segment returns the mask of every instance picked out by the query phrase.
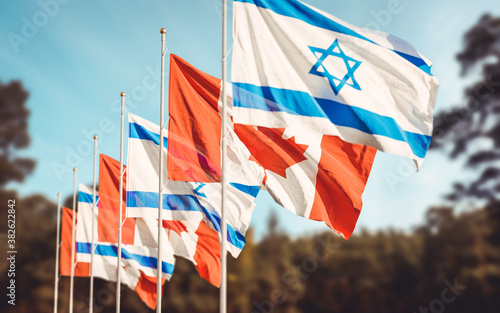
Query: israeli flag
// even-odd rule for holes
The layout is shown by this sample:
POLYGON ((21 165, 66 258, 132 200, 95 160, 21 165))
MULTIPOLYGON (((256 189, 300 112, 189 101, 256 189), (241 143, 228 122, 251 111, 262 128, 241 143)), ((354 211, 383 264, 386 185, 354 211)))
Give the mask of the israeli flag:
POLYGON ((412 158, 418 167, 422 164, 431 140, 433 120, 432 116, 439 86, 438 81, 431 73, 431 63, 406 42, 389 34, 355 27, 335 17, 296 0, 275 1, 271 0, 234 0, 234 46, 232 70, 234 109, 233 114, 235 123, 276 128, 301 125, 305 129, 317 131, 326 135, 335 135, 348 142, 369 145, 382 151, 412 158))

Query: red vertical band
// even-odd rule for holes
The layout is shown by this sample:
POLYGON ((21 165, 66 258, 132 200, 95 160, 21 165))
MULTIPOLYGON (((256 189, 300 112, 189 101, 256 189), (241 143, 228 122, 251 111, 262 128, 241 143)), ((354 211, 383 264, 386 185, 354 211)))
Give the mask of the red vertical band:
MULTIPOLYGON (((118 243, 118 235, 119 203, 119 189, 120 163, 107 155, 100 154, 99 177, 99 200, 98 207, 99 209, 97 222, 98 226, 98 242, 118 243)), ((127 244, 134 244, 135 228, 135 220, 132 218, 125 218, 126 214, 126 172, 123 177, 123 198, 122 215, 125 220, 122 229, 122 243, 127 244)))
POLYGON ((179 181, 214 182, 219 182, 221 178, 221 154, 220 150, 221 134, 221 117, 218 111, 218 105, 221 81, 195 68, 178 56, 171 54, 170 63, 169 94, 169 117, 167 166, 169 179, 179 181))
POLYGON ((322 153, 318 169, 316 180, 316 192, 311 213, 309 218, 313 220, 324 221, 328 226, 344 236, 345 240, 349 238, 353 232, 362 207, 362 196, 375 157, 376 149, 364 145, 348 143, 336 136, 328 136, 324 135, 321 143, 322 153))
MULTIPOLYGON (((61 230, 61 238, 60 261, 60 272, 62 276, 71 276, 71 256, 72 234, 71 230, 72 226, 72 221, 73 211, 67 208, 63 207, 62 209, 61 230)), ((90 263, 77 262, 74 271, 74 276, 79 277, 90 277, 90 263)), ((75 239, 76 237, 76 226, 75 228, 75 239)), ((75 262, 76 260, 76 249, 75 251, 75 262)), ((77 223, 77 216, 75 216, 76 221, 77 223)))

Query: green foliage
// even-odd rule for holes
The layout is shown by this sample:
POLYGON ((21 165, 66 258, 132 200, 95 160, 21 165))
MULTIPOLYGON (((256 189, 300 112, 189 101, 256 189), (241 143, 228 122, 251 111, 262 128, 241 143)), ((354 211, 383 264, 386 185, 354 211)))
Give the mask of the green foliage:
MULTIPOLYGON (((246 246, 238 259, 229 258, 228 277, 228 312, 241 313, 266 312, 365 312, 418 312, 420 307, 427 308, 434 299, 439 299, 447 283, 455 280, 468 287, 452 303, 446 304, 446 312, 472 312, 479 304, 482 312, 496 312, 500 304, 500 248, 495 236, 498 231, 498 220, 490 217, 495 211, 490 207, 456 215, 451 208, 432 208, 427 212, 425 224, 410 233, 387 231, 372 233, 362 231, 345 241, 332 232, 292 240, 286 235, 273 231, 258 243, 254 242, 251 229, 248 234, 246 246)), ((0 312, 53 312, 53 299, 55 236, 55 205, 40 196, 31 196, 18 203, 19 250, 17 268, 17 304, 14 309, 5 302, 0 303, 0 312)), ((178 258, 172 280, 165 284, 163 311, 171 313, 218 313, 218 289, 201 279, 191 263, 178 258)), ((115 296, 115 285, 96 278, 94 312, 114 312, 115 296)), ((75 312, 88 312, 89 278, 75 278, 75 312)), ((123 286, 122 312, 151 312, 133 291, 123 286)), ((69 277, 62 277, 59 290, 60 300, 59 304, 60 312, 68 312, 69 277)), ((1 261, 0 270, 5 273, 7 263, 1 261)), ((4 274, 0 279, 1 286, 7 284, 4 274)))

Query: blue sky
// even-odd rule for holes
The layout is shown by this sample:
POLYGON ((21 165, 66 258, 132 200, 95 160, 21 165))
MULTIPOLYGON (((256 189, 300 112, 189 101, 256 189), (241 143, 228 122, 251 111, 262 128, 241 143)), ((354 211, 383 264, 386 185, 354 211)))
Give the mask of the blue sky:
MULTIPOLYGON (((212 75, 221 77, 221 1, 203 0, 175 1, 149 1, 117 0, 95 1, 71 0, 12 1, 0 0, 0 79, 3 83, 19 78, 30 93, 28 105, 31 112, 29 128, 33 143, 20 154, 37 159, 36 171, 21 184, 12 184, 23 196, 33 193, 42 193, 55 202, 57 191, 68 197, 72 190, 72 166, 78 166, 79 182, 91 184, 92 180, 92 161, 91 138, 97 132, 100 136, 100 152, 119 158, 119 93, 124 90, 127 94, 127 107, 132 112, 157 123, 159 119, 159 85, 160 27, 167 28, 166 40, 169 51, 179 55, 195 66, 212 75)), ((463 34, 485 13, 500 15, 500 7, 491 0, 464 1, 399 0, 356 0, 352 1, 306 0, 306 2, 357 26, 375 28, 407 40, 434 64, 433 72, 441 84, 436 110, 462 103, 463 87, 475 77, 464 79, 459 77, 459 67, 455 57, 462 47, 463 34)), ((363 199, 365 203, 356 232, 363 228, 374 230, 388 227, 406 230, 422 222, 424 212, 430 206, 444 203, 442 195, 448 191, 452 182, 472 174, 463 171, 460 160, 451 162, 440 152, 430 152, 420 172, 416 173, 409 160, 386 154, 378 153, 363 199)), ((281 229, 293 236, 301 235, 328 229, 320 223, 299 218, 274 204, 268 195, 262 194, 259 198, 252 222, 259 238, 266 232, 268 215, 273 211, 278 215, 281 229)))

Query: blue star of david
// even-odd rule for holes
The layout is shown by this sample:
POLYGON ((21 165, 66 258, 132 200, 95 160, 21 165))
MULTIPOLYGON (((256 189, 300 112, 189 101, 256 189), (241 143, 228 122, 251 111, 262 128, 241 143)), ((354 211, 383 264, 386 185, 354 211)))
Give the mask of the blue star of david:
POLYGON ((344 86, 348 85, 358 90, 362 90, 354 77, 354 73, 361 64, 362 62, 354 59, 346 55, 339 46, 338 40, 335 40, 331 46, 327 49, 308 46, 317 59, 317 61, 309 72, 311 74, 328 78, 328 80, 336 96, 344 86), (346 66, 347 72, 343 78, 339 78, 331 74, 323 63, 329 55, 330 56, 341 58, 346 66), (324 71, 318 71, 321 67, 324 71), (321 54, 319 58, 317 54, 321 54))

